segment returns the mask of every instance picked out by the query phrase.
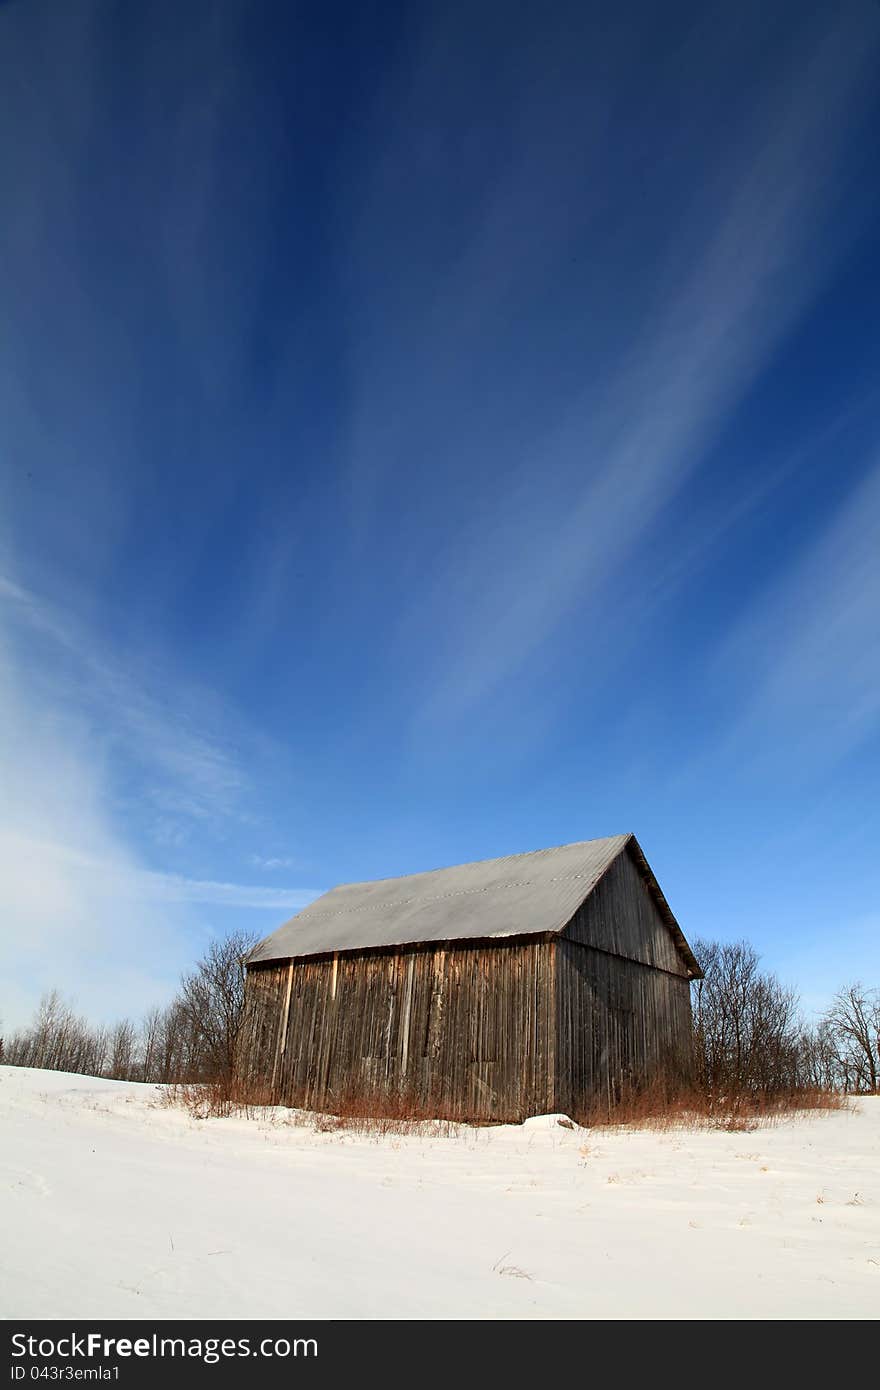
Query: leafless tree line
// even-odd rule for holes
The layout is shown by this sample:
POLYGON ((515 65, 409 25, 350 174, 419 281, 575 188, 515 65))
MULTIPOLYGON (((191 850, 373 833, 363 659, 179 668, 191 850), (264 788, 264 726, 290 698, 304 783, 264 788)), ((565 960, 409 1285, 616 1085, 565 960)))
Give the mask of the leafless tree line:
MULTIPOLYGON (((880 1076, 880 991, 854 983, 841 989, 816 1025, 807 1026, 800 1016, 797 994, 760 968, 759 956, 749 944, 697 941, 693 949, 705 972, 693 991, 695 1080, 708 1100, 739 1096, 774 1097, 810 1090, 876 1093, 880 1076)), ((117 1079, 165 1083, 232 1083, 238 1042, 247 1023, 243 962, 256 938, 240 932, 213 942, 195 968, 183 977, 177 995, 165 1009, 154 1008, 138 1023, 125 1019, 109 1027, 92 1027, 55 990, 43 997, 31 1025, 0 1042, 0 1061, 8 1064, 71 1071, 117 1079)))
POLYGON ((166 1008, 152 1008, 139 1023, 126 1018, 108 1027, 95 1027, 77 1013, 56 989, 43 996, 30 1026, 0 1040, 0 1063, 60 1070, 124 1080, 167 1083, 229 1080, 234 1069, 236 1045, 245 1018, 244 959, 257 939, 243 931, 213 942, 193 970, 183 976, 178 993, 166 1008))
POLYGON ((804 1066, 813 1083, 825 1089, 837 1089, 860 1094, 877 1093, 880 1080, 880 990, 867 988, 858 981, 839 990, 817 1026, 804 1034, 804 1066))
POLYGON ((694 1034, 698 1085, 710 1096, 740 1095, 775 1096, 811 1090, 875 1093, 880 1071, 880 991, 855 983, 841 988, 815 1026, 803 1022, 796 993, 759 968, 759 956, 747 942, 727 944, 699 940, 693 949, 704 971, 704 979, 695 983, 693 994, 694 1034))

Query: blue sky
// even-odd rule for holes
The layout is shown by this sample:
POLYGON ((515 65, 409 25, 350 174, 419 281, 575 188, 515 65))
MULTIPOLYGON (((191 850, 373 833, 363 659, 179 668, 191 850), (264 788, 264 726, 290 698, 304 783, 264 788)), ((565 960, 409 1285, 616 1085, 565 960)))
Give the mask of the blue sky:
POLYGON ((747 937, 814 1010, 847 978, 880 983, 880 381, 877 346, 880 221, 880 6, 868 0, 831 5, 442 5, 132 4, 15 0, 0 6, 0 173, 5 196, 0 232, 0 883, 3 1020, 20 1023, 45 987, 58 983, 96 1018, 160 1003, 212 933, 245 926, 263 934, 330 885, 635 830, 688 936, 747 937))

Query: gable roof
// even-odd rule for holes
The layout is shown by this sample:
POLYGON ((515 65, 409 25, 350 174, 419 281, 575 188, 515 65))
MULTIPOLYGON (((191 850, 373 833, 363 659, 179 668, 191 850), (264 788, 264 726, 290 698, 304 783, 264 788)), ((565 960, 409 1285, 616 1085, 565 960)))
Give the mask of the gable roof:
POLYGON ((617 857, 627 848, 635 861, 693 976, 702 973, 633 834, 625 834, 388 879, 338 886, 311 903, 256 946, 248 958, 248 965, 326 953, 458 940, 482 940, 546 934, 562 931, 617 857))

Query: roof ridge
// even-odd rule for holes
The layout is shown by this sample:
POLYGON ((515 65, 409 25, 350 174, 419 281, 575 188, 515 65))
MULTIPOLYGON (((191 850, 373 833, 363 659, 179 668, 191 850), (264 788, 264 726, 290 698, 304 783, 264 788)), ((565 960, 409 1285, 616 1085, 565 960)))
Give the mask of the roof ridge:
POLYGON ((360 888, 400 882, 404 879, 475 868, 494 863, 500 863, 510 860, 530 858, 544 854, 550 854, 563 850, 573 849, 617 841, 625 842, 635 837, 633 832, 622 832, 614 835, 595 837, 591 839, 563 843, 538 849, 459 863, 443 865, 413 872, 376 879, 350 881, 337 884, 329 892, 341 888, 360 888))
MULTIPOLYGON (((535 880, 523 879, 510 879, 479 887, 458 889, 447 893, 421 896, 417 895, 396 901, 398 906, 420 903, 439 902, 456 897, 489 893, 505 888, 535 886, 535 880)), ((341 907, 332 911, 311 912, 312 903, 300 910, 294 917, 311 916, 312 920, 355 914, 370 911, 387 911, 387 903, 382 901, 349 907, 341 907)), ((545 881, 549 883, 572 882, 582 879, 595 880, 598 876, 595 870, 589 873, 559 874, 545 881)), ((338 887, 354 887, 362 885, 346 884, 338 887)), ((376 880, 371 882, 382 883, 390 880, 376 880)), ((315 905, 322 900, 317 898, 315 905)))

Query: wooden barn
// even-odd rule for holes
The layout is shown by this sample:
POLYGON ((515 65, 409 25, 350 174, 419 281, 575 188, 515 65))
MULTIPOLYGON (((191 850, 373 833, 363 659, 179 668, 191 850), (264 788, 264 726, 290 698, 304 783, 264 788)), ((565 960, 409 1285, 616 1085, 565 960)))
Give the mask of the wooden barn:
POLYGON ((634 835, 628 834, 385 880, 339 886, 309 905, 256 947, 247 961, 248 1019, 242 1061, 253 1082, 264 1083, 277 1103, 332 1112, 347 1106, 459 1118, 514 1121, 544 1112, 581 1113, 594 1099, 613 1099, 625 1085, 646 1082, 661 1070, 687 1066, 691 1028, 690 983, 701 971, 634 835))

